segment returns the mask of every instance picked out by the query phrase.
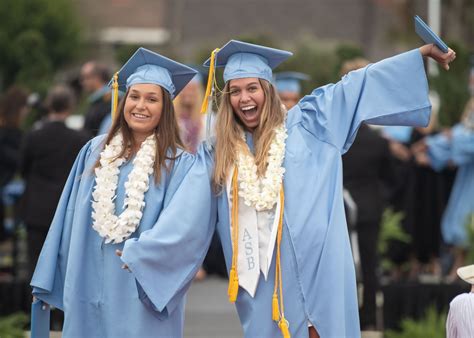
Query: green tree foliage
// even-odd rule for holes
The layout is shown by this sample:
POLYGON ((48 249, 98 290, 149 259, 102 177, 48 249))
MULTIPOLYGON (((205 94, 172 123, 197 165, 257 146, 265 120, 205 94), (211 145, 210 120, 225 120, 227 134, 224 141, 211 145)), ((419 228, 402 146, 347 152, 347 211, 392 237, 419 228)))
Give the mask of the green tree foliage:
POLYGON ((469 51, 460 43, 450 42, 449 46, 456 51, 456 60, 450 66, 450 70, 446 71, 440 68, 439 75, 430 79, 431 87, 437 91, 440 97, 440 104, 439 121, 442 126, 452 126, 459 121, 466 103, 469 98, 469 89, 468 84, 470 64, 469 63, 469 51))
POLYGON ((0 88, 4 88, 14 83, 19 83, 25 85, 34 90, 44 90, 56 70, 60 67, 70 62, 79 50, 80 36, 79 24, 70 1, 66 0, 2 0, 0 4, 0 55, 0 88))
POLYGON ((28 322, 28 316, 23 313, 19 312, 14 314, 13 314, 6 317, 0 318, 0 337, 5 338, 24 338, 24 329, 28 322))
POLYGON ((444 338, 446 330, 445 329, 446 317, 447 317, 445 313, 438 313, 433 305, 427 311, 424 317, 420 320, 404 319, 401 324, 401 331, 387 331, 384 335, 385 338, 428 338, 426 337, 435 338, 444 338))

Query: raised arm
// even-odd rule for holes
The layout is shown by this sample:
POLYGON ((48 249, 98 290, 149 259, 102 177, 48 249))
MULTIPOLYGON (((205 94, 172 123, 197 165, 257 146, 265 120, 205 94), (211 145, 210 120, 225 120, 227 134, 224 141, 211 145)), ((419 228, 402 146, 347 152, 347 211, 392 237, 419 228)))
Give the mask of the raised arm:
POLYGON ((423 60, 423 56, 432 57, 444 65, 448 65, 451 59, 455 57, 454 52, 443 54, 435 47, 427 45, 420 48, 383 60, 347 74, 337 84, 330 84, 316 89, 309 95, 304 97, 300 102, 297 109, 301 109, 303 126, 318 138, 336 146, 343 153, 348 150, 354 139, 361 122, 382 125, 427 126, 431 108, 428 96, 428 87, 423 60))

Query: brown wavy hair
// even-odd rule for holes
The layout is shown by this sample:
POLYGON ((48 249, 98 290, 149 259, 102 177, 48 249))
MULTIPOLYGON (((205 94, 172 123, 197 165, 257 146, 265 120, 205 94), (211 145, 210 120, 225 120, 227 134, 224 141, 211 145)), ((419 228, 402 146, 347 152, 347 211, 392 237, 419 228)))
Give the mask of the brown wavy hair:
MULTIPOLYGON (((179 135, 179 131, 173 104, 170 95, 166 90, 162 88, 162 92, 163 108, 159 122, 154 133, 156 140, 156 154, 154 166, 154 172, 155 184, 159 183, 161 179, 161 168, 164 167, 168 173, 171 171, 175 160, 177 159, 177 155, 178 148, 185 149, 179 135), (171 156, 167 153, 171 151, 171 156)), ((124 108, 126 100, 129 94, 129 89, 120 102, 117 109, 118 115, 115 119, 105 141, 104 146, 108 144, 117 133, 121 133, 124 141, 124 147, 117 158, 127 155, 127 151, 130 147, 133 148, 134 144, 133 134, 124 117, 124 108)), ((100 167, 100 163, 98 159, 95 167, 100 167)))
MULTIPOLYGON (((233 110, 230 99, 230 80, 225 85, 221 98, 215 126, 216 130, 215 161, 213 176, 213 184, 216 192, 220 192, 225 185, 230 168, 235 164, 236 158, 236 149, 245 145, 241 137, 244 127, 242 123, 233 110)), ((255 161, 257 168, 257 174, 260 176, 265 173, 268 163, 267 158, 269 149, 274 136, 274 129, 284 122, 286 112, 282 107, 281 101, 273 85, 265 80, 259 79, 260 84, 264 92, 265 98, 259 123, 253 134, 255 153, 255 161)))

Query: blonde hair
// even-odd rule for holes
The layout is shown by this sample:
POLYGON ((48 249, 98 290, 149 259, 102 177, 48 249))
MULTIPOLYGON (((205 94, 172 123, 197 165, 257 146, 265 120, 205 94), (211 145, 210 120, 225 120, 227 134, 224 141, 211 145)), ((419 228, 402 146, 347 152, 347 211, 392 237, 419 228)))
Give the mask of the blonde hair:
MULTIPOLYGON (((225 185, 230 168, 235 164, 237 154, 236 150, 245 145, 242 135, 244 128, 242 123, 233 110, 230 99, 229 80, 225 86, 221 97, 215 126, 216 132, 215 161, 213 179, 214 189, 219 193, 225 185)), ((267 158, 269 149, 274 136, 274 129, 284 122, 286 113, 273 85, 266 80, 258 79, 263 90, 265 98, 259 123, 253 134, 255 154, 255 163, 257 167, 257 172, 259 176, 263 175, 267 167, 267 158)))

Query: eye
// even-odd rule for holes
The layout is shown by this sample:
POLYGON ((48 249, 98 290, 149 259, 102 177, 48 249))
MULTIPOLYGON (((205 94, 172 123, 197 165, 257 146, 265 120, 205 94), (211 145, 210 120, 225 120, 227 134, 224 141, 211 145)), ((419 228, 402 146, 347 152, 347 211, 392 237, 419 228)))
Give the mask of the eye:
POLYGON ((256 86, 253 86, 249 87, 248 91, 253 93, 257 91, 258 89, 258 87, 256 86))
POLYGON ((150 97, 149 99, 148 97, 148 101, 152 103, 157 103, 159 101, 158 98, 154 97, 150 97))
POLYGON ((240 93, 240 90, 236 89, 231 89, 230 91, 230 95, 233 96, 235 96, 240 93))
POLYGON ((132 100, 136 100, 140 97, 136 94, 130 94, 128 97, 132 100))

